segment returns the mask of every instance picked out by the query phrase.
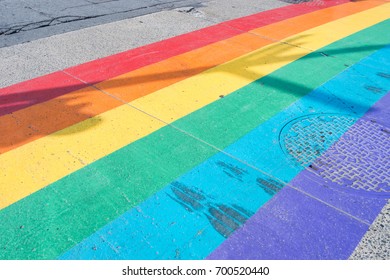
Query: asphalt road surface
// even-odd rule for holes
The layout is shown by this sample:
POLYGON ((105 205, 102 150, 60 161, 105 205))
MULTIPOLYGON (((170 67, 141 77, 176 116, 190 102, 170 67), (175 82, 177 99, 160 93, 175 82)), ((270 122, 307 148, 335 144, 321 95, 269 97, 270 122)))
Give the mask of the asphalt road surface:
POLYGON ((169 10, 181 7, 188 6, 196 7, 209 0, 134 0, 130 1, 126 0, 69 0, 65 1, 59 0, 23 0, 19 1, 9 0, 0 0, 0 48, 51 36, 57 34, 106 23, 153 13, 164 10, 169 10))

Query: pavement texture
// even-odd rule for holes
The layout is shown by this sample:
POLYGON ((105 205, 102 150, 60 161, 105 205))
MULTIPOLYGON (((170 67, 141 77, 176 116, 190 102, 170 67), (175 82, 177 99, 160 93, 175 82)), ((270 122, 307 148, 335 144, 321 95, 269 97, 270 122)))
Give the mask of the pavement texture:
MULTIPOLYGON (((221 1, 209 1, 206 7, 198 8, 189 6, 176 10, 164 11, 95 27, 82 29, 76 32, 70 32, 60 35, 42 39, 11 47, 0 48, 0 55, 2 59, 0 66, 0 71, 3 75, 0 81, 0 88, 59 70, 100 58, 159 41, 216 24, 228 20, 287 5, 286 3, 272 0, 266 0, 259 4, 257 0, 251 0, 244 3, 239 0, 227 0, 223 5, 224 12, 220 13, 221 1)), ((14 36, 22 36, 21 42, 26 40, 23 32, 6 36, 0 34, 0 42, 15 41, 19 40, 14 36)), ((45 29, 30 30, 32 37, 39 37, 39 32, 43 32, 42 38, 50 34, 45 29)))
POLYGON ((0 20, 0 36, 2 35, 0 47, 16 44, 75 30, 82 28, 139 16, 156 12, 163 10, 168 10, 189 5, 194 7, 198 6, 201 2, 192 0, 174 0, 170 1, 160 0, 139 0, 135 1, 119 0, 73 0, 69 1, 53 0, 24 0, 20 1, 6 0, 0 1, 0 9, 2 13, 0 20))
POLYGON ((346 0, 316 1, 229 0, 201 1, 47 1, 2 1, 0 28, 0 135, 0 259, 389 259, 390 132, 390 47, 390 18, 390 4, 385 0, 351 2, 346 0))
POLYGON ((363 260, 390 259, 390 204, 388 203, 383 209, 376 219, 355 250, 349 259, 359 260, 363 260))

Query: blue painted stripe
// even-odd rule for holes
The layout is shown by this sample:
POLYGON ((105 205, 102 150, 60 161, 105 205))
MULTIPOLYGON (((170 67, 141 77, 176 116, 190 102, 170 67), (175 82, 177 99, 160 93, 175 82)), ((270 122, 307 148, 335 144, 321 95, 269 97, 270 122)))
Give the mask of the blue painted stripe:
POLYGON ((231 260, 240 259, 248 259, 253 260, 257 259, 276 260, 296 259, 300 260, 317 259, 323 260, 328 259, 347 259, 350 253, 367 230, 368 226, 333 208, 287 186, 255 214, 245 225, 230 236, 224 243, 211 253, 207 258, 214 260, 227 259, 231 260))
MULTIPOLYGON (((279 138, 280 128, 289 123, 292 119, 308 115, 320 114, 322 113, 348 115, 357 118, 361 117, 371 106, 387 93, 390 88, 390 79, 379 76, 387 66, 388 62, 382 58, 390 56, 390 45, 389 45, 366 58, 332 79, 308 95, 304 97, 276 115, 270 120, 259 126, 246 135, 237 142, 231 145, 224 151, 239 158, 245 158, 246 162, 286 182, 288 182, 305 168, 299 165, 292 166, 292 162, 284 153, 279 144, 279 138), (376 92, 370 91, 374 88, 379 90, 376 92), (261 139, 261 143, 253 139, 261 139)), ((333 138, 337 139, 350 127, 345 127, 333 138)))
MULTIPOLYGON (((223 154, 219 153, 175 181, 137 207, 129 211, 88 238, 61 256, 62 259, 203 259, 225 240, 226 236, 255 212, 279 190, 282 186, 267 176, 223 154)), ((229 147, 224 151, 238 158, 244 158, 251 164, 273 176, 288 182, 302 170, 302 166, 292 164, 281 150, 279 144, 279 129, 290 120, 305 114, 324 113, 346 114, 358 117, 362 116, 372 105, 384 95, 380 92, 375 93, 367 89, 368 85, 384 89, 390 87, 389 79, 378 77, 378 70, 381 66, 381 59, 390 54, 390 48, 384 48, 345 71, 319 88, 315 90, 255 129, 229 147)), ((341 136, 342 132, 335 139, 341 136)))
POLYGON ((369 223, 356 219, 356 213, 361 212, 364 207, 356 201, 356 197, 364 197, 364 203, 370 205, 376 216, 388 202, 389 194, 386 182, 390 176, 390 169, 385 169, 389 162, 390 144, 386 130, 390 125, 390 92, 370 108, 325 154, 317 159, 313 164, 318 166, 325 165, 330 174, 337 174, 338 183, 326 179, 317 172, 306 169, 300 173, 268 203, 263 207, 240 228, 231 235, 228 239, 209 255, 207 259, 347 259, 354 250, 369 227, 369 223), (355 195, 357 190, 351 186, 356 182, 355 187, 359 187, 359 195, 355 195), (351 161, 350 154, 360 155, 351 161), (359 177, 358 181, 351 180, 354 176, 359 177), (376 181, 376 189, 372 188, 376 181), (340 161, 334 161, 340 156, 340 161), (348 147, 347 151, 342 146, 348 147), (330 204, 334 207, 330 207, 326 203, 330 204))

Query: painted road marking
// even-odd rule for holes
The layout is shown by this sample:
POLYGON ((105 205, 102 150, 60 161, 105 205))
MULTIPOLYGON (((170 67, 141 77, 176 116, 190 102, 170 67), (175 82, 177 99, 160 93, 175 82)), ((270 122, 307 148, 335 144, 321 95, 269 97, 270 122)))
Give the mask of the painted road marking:
MULTIPOLYGON (((169 58, 237 35, 248 31, 255 28, 314 11, 348 2, 348 0, 337 0, 339 1, 326 2, 320 6, 310 6, 305 3, 297 5, 292 5, 233 20, 186 34, 114 55, 67 69, 67 73, 90 84, 94 84, 134 70, 169 58), (186 41, 186 45, 181 43, 186 41)), ((12 86, 0 89, 0 94, 5 100, 0 105, 0 115, 16 111, 38 103, 43 102, 78 89, 85 88, 86 84, 71 78, 63 72, 56 72, 51 74, 12 86), (34 99, 30 98, 31 94, 34 94, 34 99), (58 85, 53 90, 53 84, 58 85)))
MULTIPOLYGON (((21 234, 28 234, 30 242, 22 246, 3 253, 9 258, 55 258, 64 251, 72 247, 120 215, 138 204, 178 177, 218 152, 194 139, 178 132, 171 127, 167 126, 136 142, 86 167, 82 171, 73 173, 48 187, 2 210, 0 214, 5 222, 2 235, 11 238, 4 241, 10 244, 18 242, 21 234), (28 218, 38 215, 42 218, 42 213, 46 213, 44 218, 37 220, 28 218), (72 223, 73 227, 64 226, 72 223), (76 221, 73 217, 80 217, 76 221), (39 243, 39 248, 34 247, 39 243)), ((273 107, 274 113, 270 112, 270 117, 326 81, 346 68, 335 59, 312 54, 310 59, 301 59, 273 73, 270 77, 275 76, 282 79, 295 78, 291 73, 297 73, 296 80, 298 84, 308 82, 308 87, 301 88, 298 95, 289 100, 287 105, 283 103, 278 107, 273 107), (313 69, 322 69, 313 76, 313 69)), ((350 36, 320 50, 326 52, 328 48, 342 49, 344 45, 352 41, 367 45, 374 37, 379 45, 387 41, 381 36, 376 37, 372 34, 383 34, 388 25, 384 22, 350 36)), ((253 127, 247 127, 243 130, 237 130, 235 134, 220 140, 223 145, 230 144, 262 122, 253 117, 252 123, 253 127)), ((249 119, 243 119, 243 124, 252 118, 250 112, 254 111, 259 114, 257 103, 262 104, 262 100, 246 99, 255 107, 249 107, 248 115, 249 119)), ((369 49, 355 53, 356 62, 374 51, 369 49)), ((194 123, 193 114, 190 118, 182 118, 180 127, 185 126, 185 122, 194 123)), ((229 105, 228 98, 224 98, 219 101, 225 106, 229 105)), ((207 106, 201 114, 210 115, 206 108, 214 110, 212 106, 207 106)), ((231 123, 228 119, 225 125, 229 127, 231 123)), ((289 86, 284 94, 288 95, 289 86)), ((275 91, 269 87, 270 93, 275 91)), ((235 132, 236 127, 230 131, 235 132)))
MULTIPOLYGON (((1 207, 3 208, 79 169, 143 137, 160 128, 165 124, 125 105, 117 108, 25 145, 15 150, 10 151, 0 156, 0 168, 4 170, 1 180, 1 207), (113 135, 115 142, 106 140, 105 135, 113 135), (16 162, 14 158, 22 158, 22 162, 16 162), (100 121, 99 125, 90 125, 100 121)), ((130 104, 169 123, 174 121, 217 100, 244 86, 307 54, 303 49, 281 43, 274 43, 242 57, 216 67, 178 83, 131 102, 130 104), (278 57, 278 53, 283 53, 283 57, 278 57)), ((316 49, 386 19, 390 8, 389 4, 375 8, 302 32, 303 37, 308 36, 319 41, 309 41, 304 45, 309 49, 316 49), (330 38, 322 39, 315 34, 327 34, 327 30, 337 30, 339 24, 346 26, 330 38)), ((273 96, 265 96, 263 102, 273 102, 273 96)), ((289 39, 293 41, 302 36, 298 34, 289 39)))
MULTIPOLYGON (((320 185, 329 185, 328 181, 319 176, 315 176, 306 169, 297 176, 290 184, 299 188, 299 192, 289 187, 284 189, 269 203, 258 211, 243 227, 236 232, 209 256, 209 259, 347 259, 351 254, 367 230, 367 225, 357 223, 341 213, 336 213, 334 209, 309 198, 308 193, 329 201, 340 200, 344 201, 345 196, 340 196, 340 192, 331 192, 320 185), (289 219, 282 219, 282 213, 288 213, 289 219), (305 236, 306 242, 298 242, 303 235, 305 236), (267 239, 267 245, 262 241, 267 239), (329 251, 329 244, 333 245, 329 251)), ((346 138, 352 137, 356 138, 356 132, 361 133, 358 128, 362 122, 376 120, 382 125, 388 128, 390 124, 389 119, 383 119, 383 115, 389 115, 390 93, 380 100, 351 128, 335 146, 339 145, 346 138)), ((383 198, 380 206, 367 199, 366 203, 375 209, 376 216, 388 200, 383 198)), ((374 143, 368 141, 360 143, 362 151, 374 143)), ((345 162, 350 168, 356 168, 356 164, 345 162)), ((364 167, 368 170, 372 167, 370 164, 364 167)), ((359 211, 359 206, 355 206, 355 212, 359 211)), ((325 156, 318 159, 326 160, 325 156)))
MULTIPOLYGON (((145 96, 135 100, 130 104, 166 122, 171 122, 187 115, 189 111, 194 111, 194 108, 198 109, 220 99, 221 95, 225 96, 230 92, 234 91, 284 66, 288 63, 296 60, 308 54, 305 50, 281 43, 275 43, 248 54, 240 58, 213 68, 193 77, 187 79, 180 83, 175 84, 170 87, 157 91, 150 95, 145 96)), ((372 9, 340 19, 300 33, 285 40, 293 44, 298 44, 308 50, 316 50, 351 34, 387 19, 390 12, 390 4, 386 4, 372 9), (365 16, 376 18, 369 23, 365 16)), ((115 94, 119 89, 111 92, 115 94)))
MULTIPOLYGON (((206 46, 202 48, 169 58, 160 62, 136 69, 131 72, 95 86, 111 91, 115 91, 116 95, 124 101, 128 102, 185 79, 258 48, 271 43, 258 36, 245 33, 206 46), (214 54, 211 58, 210 53, 214 54)), ((0 138, 0 154, 16 148, 33 141, 121 105, 121 103, 114 101, 109 101, 108 97, 88 89, 81 89, 17 111, 0 117, 1 132, 4 136, 0 138)), ((365 4, 354 5, 350 3, 321 10, 271 24, 265 27, 255 29, 249 32, 279 40, 308 29, 378 5, 378 2, 361 2, 365 4)), ((65 71, 79 76, 81 74, 69 69, 65 71)), ((77 69, 81 67, 80 71, 91 72, 83 66, 78 66, 77 69)), ((33 87, 29 91, 29 96, 38 90, 33 87)), ((44 96, 48 96, 50 89, 43 90, 44 96)), ((12 101, 8 100, 6 106, 12 106, 12 101)), ((116 66, 107 68, 112 69, 120 68, 116 66)), ((92 68, 92 72, 96 72, 96 68, 92 68)), ((124 57, 117 57, 122 61, 124 57)), ((102 63, 107 67, 107 63, 102 63)))
POLYGON ((333 259, 346 259, 356 246, 355 241, 361 239, 367 230, 368 226, 346 216, 336 210, 289 187, 285 187, 271 200, 263 207, 240 229, 212 253, 207 259, 333 259), (238 246, 238 239, 240 238, 247 237, 247 243, 241 242, 238 246), (229 244, 234 251, 226 248, 229 244), (258 230, 249 233, 254 227, 258 230), (242 234, 244 232, 249 234, 242 234))
MULTIPOLYGON (((219 153, 166 186, 152 197, 104 227, 61 256, 64 259, 203 259, 227 238, 233 230, 242 225, 247 220, 243 213, 254 212, 285 186, 281 181, 273 179, 276 173, 271 178, 223 154, 219 153), (144 236, 148 236, 148 242, 143 242, 144 236), (239 212, 235 209, 244 209, 239 212)), ((310 108, 316 108, 316 113, 335 112, 359 117, 384 95, 371 93, 365 89, 363 82, 370 82, 376 79, 378 70, 372 67, 384 68, 379 59, 387 56, 390 50, 386 48, 377 52, 340 74, 309 94, 300 99, 292 105, 227 148, 225 152, 233 154, 237 158, 245 158, 249 151, 259 160, 254 166, 261 170, 266 166, 272 168, 280 162, 288 162, 281 170, 295 177, 303 168, 295 168, 287 161, 278 144, 271 144, 277 137, 277 133, 272 132, 279 127, 283 127, 286 114, 292 119, 310 112, 310 108), (350 103, 340 104, 340 99, 353 98, 362 105, 354 110, 349 107, 350 103), (264 151, 273 158, 272 162, 265 156, 264 151), (324 98, 328 102, 320 103, 318 98, 324 98), (340 83, 340 79, 349 83, 340 83), (332 105, 337 104, 337 109, 332 105)), ((371 200, 364 198, 354 198, 353 208, 345 210, 358 217, 373 220, 387 201, 387 199, 371 200)), ((346 250, 337 249, 344 253, 353 250, 365 231, 348 242, 348 246, 341 247, 346 250)), ((348 126, 337 132, 333 141, 325 144, 322 150, 327 150, 350 127, 348 126)), ((390 88, 390 80, 379 79, 377 86, 390 88)), ((342 240, 329 236, 331 242, 327 242, 327 246, 336 246, 342 240)), ((349 221, 353 225, 366 230, 368 226, 349 221)), ((337 251, 331 251, 328 255, 338 258, 337 251)), ((305 258, 306 251, 303 251, 301 257, 305 258)), ((310 187, 316 186, 313 180, 310 187)), ((312 255, 319 252, 312 250, 312 255)), ((349 198, 345 197, 344 202, 349 198)))

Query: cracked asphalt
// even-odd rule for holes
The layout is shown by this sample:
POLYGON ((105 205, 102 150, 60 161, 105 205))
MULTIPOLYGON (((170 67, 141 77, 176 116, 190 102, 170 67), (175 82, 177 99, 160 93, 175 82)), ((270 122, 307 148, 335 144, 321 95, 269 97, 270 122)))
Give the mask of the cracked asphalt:
POLYGON ((26 42, 88 27, 153 13, 165 10, 171 10, 177 8, 187 6, 196 7, 209 0, 138 0, 134 1, 120 0, 71 0, 67 1, 55 0, 23 0, 19 1, 9 0, 0 0, 0 48, 26 42))

